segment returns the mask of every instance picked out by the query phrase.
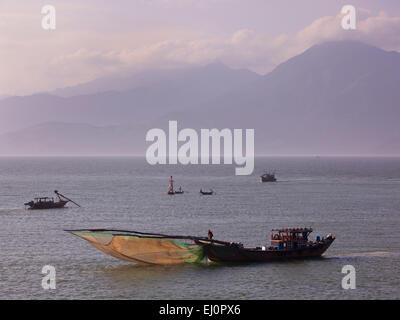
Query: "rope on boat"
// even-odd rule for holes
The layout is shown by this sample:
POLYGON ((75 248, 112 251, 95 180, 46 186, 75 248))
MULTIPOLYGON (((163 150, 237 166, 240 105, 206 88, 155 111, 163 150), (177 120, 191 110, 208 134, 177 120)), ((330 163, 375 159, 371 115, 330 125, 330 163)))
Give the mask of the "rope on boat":
POLYGON ((204 237, 190 236, 174 235, 170 235, 154 233, 150 233, 127 230, 107 229, 80 229, 78 230, 63 230, 69 232, 110 232, 114 236, 122 236, 127 234, 132 234, 138 236, 136 237, 144 238, 144 237, 160 239, 182 239, 207 241, 213 243, 225 245, 235 245, 236 243, 217 240, 211 239, 204 237))
POLYGON ((79 207, 81 207, 81 206, 72 200, 63 195, 56 190, 54 192, 56 195, 61 197, 73 203, 79 207))

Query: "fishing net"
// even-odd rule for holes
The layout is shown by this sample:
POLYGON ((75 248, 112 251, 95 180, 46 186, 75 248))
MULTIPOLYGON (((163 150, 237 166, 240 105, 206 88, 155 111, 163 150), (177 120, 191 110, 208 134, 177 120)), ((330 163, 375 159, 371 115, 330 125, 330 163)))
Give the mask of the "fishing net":
POLYGON ((106 233, 86 231, 74 231, 73 234, 86 240, 101 251, 116 258, 130 262, 154 264, 170 264, 193 263, 200 262, 205 258, 204 247, 191 243, 186 243, 183 239, 179 239, 152 237, 147 237, 131 235, 106 233))

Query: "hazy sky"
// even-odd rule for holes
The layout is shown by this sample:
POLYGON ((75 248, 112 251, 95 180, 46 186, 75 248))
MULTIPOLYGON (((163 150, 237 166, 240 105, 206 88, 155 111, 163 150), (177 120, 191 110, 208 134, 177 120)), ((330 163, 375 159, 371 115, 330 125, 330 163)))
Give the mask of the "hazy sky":
POLYGON ((344 39, 357 39, 388 50, 400 50, 400 2, 396 0, 351 0, 347 2, 334 0, 282 0, 278 1, 258 0, 123 0, 116 1, 102 0, 32 0, 28 1, 0 0, 0 95, 33 93, 76 84, 107 75, 129 73, 148 68, 169 68, 195 64, 204 64, 217 60, 235 68, 247 68, 263 74, 273 69, 276 65, 321 41, 344 39), (353 4, 357 10, 357 31, 344 31, 340 25, 342 5, 353 4), (50 31, 43 30, 41 26, 41 7, 47 3, 56 7, 56 30, 50 31))

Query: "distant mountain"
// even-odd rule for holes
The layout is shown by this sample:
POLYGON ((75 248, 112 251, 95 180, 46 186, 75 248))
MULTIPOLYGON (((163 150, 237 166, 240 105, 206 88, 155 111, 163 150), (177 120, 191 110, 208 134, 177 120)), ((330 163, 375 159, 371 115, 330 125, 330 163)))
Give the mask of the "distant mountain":
MULTIPOLYGON (((46 122, 53 122, 86 123, 99 126, 143 123, 168 112, 187 110, 195 107, 198 103, 206 101, 227 92, 239 89, 244 85, 255 81, 261 78, 258 74, 245 70, 233 70, 219 63, 215 63, 202 67, 156 72, 152 71, 128 78, 122 78, 115 82, 104 80, 114 90, 119 84, 125 91, 104 91, 91 94, 79 95, 66 98, 50 94, 39 94, 21 97, 10 97, 0 101, 0 134, 13 130, 16 130, 46 122)), ((75 88, 69 88, 68 93, 81 92, 82 85, 75 88)), ((86 84, 94 90, 93 83, 86 84)), ((96 90, 106 89, 99 86, 96 90)))
MULTIPOLYGON (((280 65, 274 70, 255 83, 238 91, 222 95, 202 106, 203 114, 212 114, 212 121, 208 125, 199 114, 191 114, 191 124, 202 123, 201 125, 256 128, 257 153, 343 153, 400 154, 400 92, 399 88, 400 78, 400 54, 396 52, 388 52, 362 43, 351 41, 323 43, 314 47, 280 65)), ((188 115, 182 115, 181 119, 188 122, 188 115)))
POLYGON ((62 97, 71 97, 81 95, 92 95, 97 93, 113 91, 122 92, 137 89, 162 87, 167 84, 173 87, 179 86, 183 88, 189 84, 197 86, 203 90, 211 89, 219 94, 238 86, 249 83, 261 77, 255 73, 247 70, 232 70, 220 62, 216 62, 200 67, 189 67, 176 69, 154 70, 149 70, 140 72, 127 76, 112 76, 98 79, 85 83, 69 87, 58 89, 50 93, 50 94, 62 97))
MULTIPOLYGON (((13 129, 14 133, 0 136, 0 152, 5 154, 12 144, 14 151, 26 149, 23 144, 29 141, 39 141, 43 144, 62 134, 63 140, 57 139, 60 148, 67 143, 70 151, 87 152, 79 145, 90 145, 104 153, 123 153, 117 150, 132 150, 132 154, 145 151, 144 137, 149 128, 166 127, 169 120, 178 120, 179 127, 208 128, 254 128, 256 132, 256 154, 400 154, 400 89, 400 53, 388 52, 362 43, 350 41, 322 43, 287 61, 265 76, 260 76, 244 70, 232 70, 220 64, 186 70, 170 70, 162 76, 148 77, 148 82, 125 78, 126 91, 110 91, 64 98, 59 96, 43 94, 26 97, 13 97, 0 101, 0 130, 4 133, 13 129), (74 123, 88 123, 80 130, 74 123), (97 145, 96 140, 104 141, 97 145)), ((49 142, 46 152, 52 152, 53 147, 49 142)), ((84 87, 72 88, 76 93, 84 87)), ((96 90, 102 87, 92 84, 96 90)), ((109 87, 115 89, 115 83, 109 87)))

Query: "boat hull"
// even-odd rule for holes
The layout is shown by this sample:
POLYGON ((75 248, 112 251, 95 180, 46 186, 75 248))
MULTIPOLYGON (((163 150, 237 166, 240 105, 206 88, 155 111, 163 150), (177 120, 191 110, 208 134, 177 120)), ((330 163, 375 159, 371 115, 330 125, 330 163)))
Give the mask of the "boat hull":
POLYGON ((221 245, 209 243, 210 244, 204 244, 206 248, 205 249, 207 255, 210 260, 216 262, 265 262, 292 259, 300 259, 318 257, 322 255, 327 250, 334 240, 335 239, 329 239, 314 245, 302 248, 278 250, 260 250, 240 247, 236 245, 221 245))
POLYGON ((68 201, 58 201, 60 202, 48 203, 44 203, 46 202, 40 203, 35 203, 29 206, 28 210, 38 210, 51 209, 55 209, 64 208, 68 201))
POLYGON ((264 183, 265 182, 275 182, 278 180, 275 178, 266 178, 261 176, 260 178, 260 182, 264 183))

